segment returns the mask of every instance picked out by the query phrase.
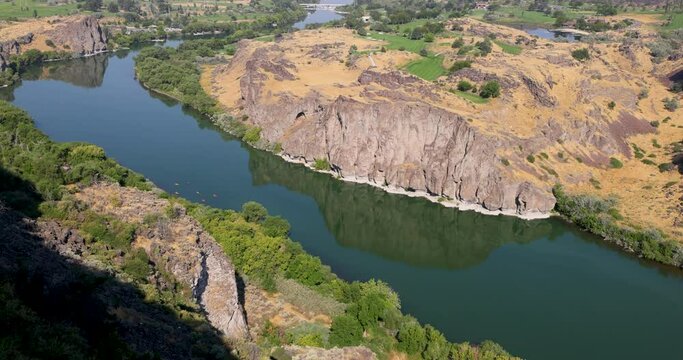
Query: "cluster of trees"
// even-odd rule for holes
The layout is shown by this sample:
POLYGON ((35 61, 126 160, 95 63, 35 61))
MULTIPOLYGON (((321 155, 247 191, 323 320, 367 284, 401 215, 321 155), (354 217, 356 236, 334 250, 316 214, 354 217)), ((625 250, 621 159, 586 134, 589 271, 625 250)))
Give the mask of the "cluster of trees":
POLYGON ((217 102, 205 92, 199 82, 201 73, 195 62, 196 57, 203 57, 214 56, 218 50, 227 44, 226 40, 213 39, 215 40, 199 40, 187 41, 177 49, 165 47, 148 47, 143 49, 135 59, 136 74, 142 83, 155 90, 171 96, 205 114, 211 114, 215 112, 217 102))
POLYGON ((555 210, 584 229, 604 237, 608 241, 613 242, 647 259, 678 267, 683 266, 683 248, 677 242, 665 238, 661 232, 655 229, 635 229, 616 223, 621 217, 615 207, 616 199, 602 199, 588 195, 571 195, 566 193, 562 187, 558 185, 552 190, 557 200, 555 210))

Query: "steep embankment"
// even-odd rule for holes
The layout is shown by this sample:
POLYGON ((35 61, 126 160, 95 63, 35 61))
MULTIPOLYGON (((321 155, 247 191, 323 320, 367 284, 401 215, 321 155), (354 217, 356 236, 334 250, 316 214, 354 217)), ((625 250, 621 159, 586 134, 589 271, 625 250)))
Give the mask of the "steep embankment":
POLYGON ((231 63, 214 68, 207 90, 231 113, 242 114, 242 120, 261 129, 261 138, 275 146, 285 158, 314 164, 315 160, 326 160, 334 172, 347 180, 367 182, 393 190, 420 193, 463 207, 474 203, 490 211, 527 215, 548 214, 556 203, 551 188, 559 182, 573 191, 592 192, 603 188, 601 195, 613 194, 624 199, 618 208, 636 226, 656 226, 677 237, 680 211, 669 211, 669 204, 682 194, 677 186, 666 185, 679 180, 676 171, 660 171, 659 164, 671 164, 672 148, 683 137, 681 113, 666 111, 661 100, 671 96, 662 80, 666 72, 682 66, 680 57, 655 63, 649 54, 648 43, 659 40, 654 32, 634 26, 626 31, 609 33, 611 41, 591 44, 552 42, 530 36, 524 32, 467 19, 448 22, 445 27, 463 31, 449 32, 426 47, 433 53, 441 54, 447 67, 456 61, 469 60, 471 64, 432 83, 395 70, 420 57, 408 51, 392 50, 391 44, 354 36, 349 30, 335 29, 296 32, 272 43, 242 41, 231 63), (510 55, 496 44, 489 56, 462 55, 461 49, 451 47, 451 41, 462 38, 464 44, 472 44, 496 37, 498 42, 516 42, 522 52, 510 55), (464 79, 478 88, 490 80, 498 82, 502 89, 500 97, 477 104, 453 89, 464 79), (572 51, 587 47, 590 58, 582 61, 573 58, 572 51), (632 191, 635 187, 656 189, 650 192, 632 191), (652 215, 642 214, 643 200, 652 215), (636 147, 646 152, 634 154, 636 147))
POLYGON ((29 50, 33 49, 45 52, 62 52, 78 56, 85 56, 107 51, 107 36, 94 16, 72 16, 70 17, 50 17, 22 22, 10 23, 0 29, 0 70, 4 70, 10 65, 12 55, 19 55, 29 50))

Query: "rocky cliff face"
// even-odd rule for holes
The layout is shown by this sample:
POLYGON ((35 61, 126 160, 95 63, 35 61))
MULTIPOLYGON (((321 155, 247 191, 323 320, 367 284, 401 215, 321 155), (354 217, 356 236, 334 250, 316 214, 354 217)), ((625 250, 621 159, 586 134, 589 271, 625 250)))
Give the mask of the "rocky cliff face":
POLYGON ((113 268, 100 261, 100 257, 92 253, 92 242, 88 242, 76 231, 55 221, 38 221, 26 218, 6 208, 0 203, 0 280, 4 291, 14 287, 12 301, 22 304, 31 311, 14 308, 4 314, 7 320, 25 328, 17 329, 14 345, 3 352, 10 358, 23 358, 20 354, 35 342, 38 333, 44 344, 61 344, 61 348, 50 352, 51 356, 78 358, 95 356, 95 351, 104 349, 131 350, 124 355, 157 356, 164 359, 184 359, 195 358, 208 348, 216 358, 228 358, 228 353, 217 331, 195 319, 192 324, 179 319, 162 304, 148 301, 138 288, 117 278, 113 268), (47 332, 37 330, 46 328, 53 329, 47 332), (27 333, 29 337, 21 340, 27 333))
POLYGON ((0 69, 4 70, 9 64, 10 56, 19 54, 29 49, 64 51, 79 56, 85 56, 100 53, 107 50, 107 37, 96 18, 92 16, 75 16, 63 18, 57 17, 30 21, 25 23, 18 23, 9 27, 6 33, 13 38, 6 38, 0 37, 0 69), (44 43, 48 40, 52 41, 55 47, 49 47, 44 43), (15 27, 15 31, 8 31, 15 27), (22 35, 15 35, 22 32, 22 35))
POLYGON ((99 23, 95 17, 89 16, 74 19, 70 21, 66 21, 62 24, 47 32, 45 36, 53 41, 58 47, 62 47, 68 49, 75 54, 82 56, 96 54, 107 50, 107 39, 105 34, 99 23))
POLYGON ((11 55, 17 55, 20 53, 22 45, 29 44, 33 39, 33 33, 28 34, 18 38, 7 41, 0 43, 0 71, 4 71, 9 64, 11 55))
POLYGON ((436 96, 419 79, 396 72, 382 73, 371 70, 364 71, 356 82, 365 88, 363 100, 342 95, 332 99, 314 92, 302 98, 285 93, 275 98, 268 97, 266 82, 270 75, 283 79, 293 78, 291 71, 294 66, 284 61, 271 60, 266 49, 259 49, 249 56, 246 50, 236 54, 234 64, 243 63, 246 71, 240 80, 243 107, 251 122, 262 128, 262 136, 272 143, 281 143, 284 155, 311 163, 315 159, 327 159, 340 176, 377 185, 404 189, 410 192, 422 192, 482 206, 485 210, 526 215, 550 212, 554 206, 554 199, 548 188, 530 182, 509 177, 499 167, 501 160, 495 151, 502 147, 514 147, 513 142, 504 138, 485 135, 469 124, 466 118, 456 113, 433 106, 416 97, 392 90, 409 87, 423 97, 436 96))
POLYGON ((127 222, 138 223, 147 222, 147 226, 138 233, 135 245, 145 249, 152 260, 192 290, 193 297, 202 308, 211 324, 231 339, 248 339, 249 335, 243 308, 238 299, 238 291, 236 277, 233 265, 213 238, 192 218, 186 215, 184 209, 179 206, 175 207, 167 201, 159 198, 152 193, 110 184, 99 184, 83 190, 78 196, 80 200, 99 213, 109 214, 127 222), (112 197, 121 203, 118 207, 110 205, 112 197))

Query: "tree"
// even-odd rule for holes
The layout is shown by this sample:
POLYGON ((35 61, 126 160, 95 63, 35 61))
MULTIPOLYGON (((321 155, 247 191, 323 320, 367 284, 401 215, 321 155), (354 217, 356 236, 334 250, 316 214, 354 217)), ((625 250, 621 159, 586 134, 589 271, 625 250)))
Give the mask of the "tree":
POLYGON ((426 342, 426 346, 422 354, 423 358, 426 360, 438 360, 447 358, 449 351, 449 344, 443 335, 436 329, 430 325, 425 326, 426 342))
POLYGON ((100 10, 102 6, 103 5, 102 0, 86 0, 84 4, 84 9, 95 12, 100 10))
POLYGON ((480 96, 484 98, 494 98, 499 96, 500 94, 500 86, 498 82, 496 81, 489 81, 482 86, 480 90, 480 96))
POLYGON ((265 219, 267 215, 267 210, 260 204, 252 201, 245 203, 242 207, 242 215, 245 220, 249 222, 259 222, 265 219))
POLYGON ((467 60, 460 60, 454 62, 450 69, 451 72, 455 72, 462 69, 471 67, 472 62, 467 60))
POLYGON ((329 339, 330 344, 334 346, 351 346, 359 344, 362 339, 363 330, 361 325, 356 318, 349 315, 341 315, 336 317, 335 317, 331 325, 329 339))
POLYGON ((119 12, 119 8, 118 4, 114 2, 111 2, 107 4, 107 11, 108 11, 112 13, 117 13, 119 12))
POLYGON ((408 37, 412 40, 418 40, 422 38, 423 36, 422 30, 420 27, 416 27, 410 32, 410 36, 408 37))
POLYGON ((409 354, 416 354, 421 352, 424 350, 426 343, 426 336, 424 328, 413 318, 409 316, 406 316, 398 331, 397 338, 398 342, 397 348, 409 354))
POLYGON ((465 92, 471 90, 473 86, 471 83, 465 80, 460 80, 457 85, 457 89, 460 91, 464 91, 465 92))
POLYGON ((357 318, 365 330, 376 325, 383 316, 388 306, 387 302, 385 297, 378 293, 370 293, 359 300, 356 306, 357 318))
POLYGON ((451 45, 452 48, 459 48, 463 46, 464 44, 464 42, 462 38, 456 38, 451 45))
POLYGON ((617 8, 613 5, 610 3, 602 3, 604 4, 599 4, 597 7, 596 12, 598 15, 607 16, 612 16, 617 14, 617 8))
POLYGON ((36 18, 38 17, 38 14, 36 9, 34 9, 33 12, 33 17, 36 18))
POLYGON ((272 237, 288 237, 291 227, 288 221, 283 218, 279 216, 267 216, 262 224, 265 234, 272 237))
POLYGON ((430 42, 430 43, 434 41, 435 39, 434 35, 431 33, 426 33, 424 36, 424 41, 426 42, 430 42))

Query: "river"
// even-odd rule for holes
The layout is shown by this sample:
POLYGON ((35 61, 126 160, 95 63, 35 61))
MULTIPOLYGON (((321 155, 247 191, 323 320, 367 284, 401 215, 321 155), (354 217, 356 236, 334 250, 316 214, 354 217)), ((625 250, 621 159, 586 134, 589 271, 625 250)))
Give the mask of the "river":
POLYGON ((610 247, 598 239, 557 218, 529 221, 509 217, 484 215, 446 208, 422 199, 389 194, 369 186, 341 182, 325 174, 314 173, 300 165, 287 163, 272 154, 255 150, 215 128, 210 122, 174 101, 147 91, 134 78, 133 51, 51 64, 26 74, 27 79, 14 89, 3 89, 0 95, 29 112, 39 128, 56 141, 86 141, 102 146, 113 159, 143 174, 165 191, 217 207, 239 209, 245 201, 254 200, 264 204, 272 214, 282 215, 292 224, 292 237, 346 280, 382 279, 400 294, 403 311, 439 328, 450 340, 476 342, 491 338, 513 353, 529 359, 668 359, 680 357, 678 332, 683 319, 683 277, 680 272, 644 262, 610 247))

